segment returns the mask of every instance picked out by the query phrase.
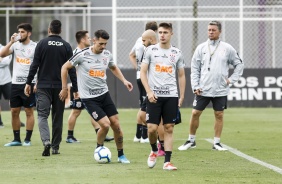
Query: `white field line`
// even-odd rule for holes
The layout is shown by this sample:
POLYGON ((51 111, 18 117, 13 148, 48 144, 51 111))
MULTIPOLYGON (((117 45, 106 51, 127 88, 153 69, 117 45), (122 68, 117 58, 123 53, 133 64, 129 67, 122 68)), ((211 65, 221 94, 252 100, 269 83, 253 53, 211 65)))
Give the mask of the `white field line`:
MULTIPOLYGON (((252 162, 260 165, 270 169, 280 174, 282 174, 282 169, 273 165, 267 163, 250 156, 243 153, 233 148, 221 143, 221 145, 224 145, 222 146, 228 149, 228 151, 229 151, 234 154, 248 160, 252 162)), ((213 140, 211 139, 204 139, 207 141, 213 144, 213 140)))

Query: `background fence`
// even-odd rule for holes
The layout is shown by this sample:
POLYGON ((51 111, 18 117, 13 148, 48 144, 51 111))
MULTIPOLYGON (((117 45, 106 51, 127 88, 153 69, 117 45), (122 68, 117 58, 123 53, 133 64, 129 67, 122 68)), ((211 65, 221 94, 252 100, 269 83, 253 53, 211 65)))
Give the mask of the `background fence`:
MULTIPOLYGON (((63 30, 62 37, 71 43, 74 49, 76 43, 74 35, 76 31, 83 29, 93 32, 98 29, 105 29, 110 33, 111 37, 107 48, 112 51, 119 66, 126 76, 130 77, 134 84, 134 70, 128 58, 129 53, 136 40, 143 33, 145 25, 147 21, 156 21, 159 23, 163 21, 171 22, 173 24, 174 34, 172 40, 172 44, 181 49, 184 54, 187 66, 187 77, 189 77, 189 71, 190 61, 195 48, 199 44, 207 40, 207 23, 212 20, 217 20, 221 21, 223 26, 222 30, 221 39, 231 44, 238 52, 245 64, 246 69, 244 74, 247 74, 239 83, 253 75, 248 74, 248 69, 258 69, 258 75, 264 75, 264 69, 282 69, 282 64, 281 60, 282 54, 282 47, 278 47, 282 41, 282 37, 279 31, 282 29, 282 1, 278 0, 176 0, 119 0, 67 1, 50 0, 46 1, 34 0, 22 1, 0 1, 0 22, 2 26, 0 32, 0 41, 4 44, 8 42, 12 33, 17 31, 15 26, 22 22, 30 22, 33 26, 33 30, 32 40, 37 41, 47 36, 47 31, 48 23, 53 19, 60 19, 63 24, 63 30)), ((137 89, 129 96, 124 95, 123 86, 113 78, 109 77, 110 88, 117 104, 122 107, 138 107, 137 89)), ((278 94, 271 95, 280 97, 269 100, 265 98, 261 99, 265 101, 262 106, 273 106, 274 100, 281 99, 281 87, 279 81, 279 75, 274 76, 276 83, 272 88, 279 89, 278 94)), ((240 106, 249 106, 250 102, 243 104, 244 100, 237 103, 237 99, 228 99, 240 106)), ((186 88, 187 93, 186 97, 191 96, 189 83, 186 88)), ((189 100, 183 105, 188 106, 192 105, 189 100)), ((246 85, 242 87, 240 85, 235 88, 251 87, 246 85)), ((260 81, 256 78, 260 84, 264 81, 260 81)), ((255 106, 260 106, 252 103, 255 106)))

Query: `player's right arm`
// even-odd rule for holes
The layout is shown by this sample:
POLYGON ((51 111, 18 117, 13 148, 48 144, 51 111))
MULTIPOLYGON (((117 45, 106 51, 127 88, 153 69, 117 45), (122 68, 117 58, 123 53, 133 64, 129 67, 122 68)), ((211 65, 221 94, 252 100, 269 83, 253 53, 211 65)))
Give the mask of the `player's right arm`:
POLYGON ((59 94, 60 100, 64 101, 67 98, 68 94, 67 78, 68 72, 70 70, 74 67, 70 61, 68 61, 62 66, 61 70, 61 74, 62 86, 61 92, 59 94))
POLYGON ((0 52, 0 57, 5 57, 11 54, 12 54, 13 50, 9 48, 17 41, 15 39, 18 34, 16 33, 14 33, 11 37, 10 41, 6 46, 2 47, 2 48, 0 52))
POLYGON ((142 83, 146 91, 148 98, 148 100, 152 103, 156 103, 157 99, 157 98, 154 93, 150 88, 148 83, 148 79, 147 75, 149 64, 141 62, 143 63, 141 63, 140 78, 142 83))

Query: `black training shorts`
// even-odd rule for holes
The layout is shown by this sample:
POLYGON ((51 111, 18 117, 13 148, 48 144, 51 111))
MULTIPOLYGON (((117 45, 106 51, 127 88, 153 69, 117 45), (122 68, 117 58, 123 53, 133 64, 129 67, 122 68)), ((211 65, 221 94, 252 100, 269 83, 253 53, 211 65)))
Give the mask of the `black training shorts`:
POLYGON ((29 97, 27 97, 24 93, 25 84, 12 84, 11 90, 10 107, 13 108, 22 107, 22 106, 26 108, 31 108, 36 106, 35 93, 33 93, 33 89, 34 85, 31 85, 31 93, 29 97))
POLYGON ((159 125, 162 116, 163 122, 163 124, 175 123, 177 122, 178 106, 178 97, 158 97, 157 102, 158 103, 153 103, 149 102, 149 99, 147 102, 146 121, 148 123, 156 124, 159 125))
POLYGON ((2 96, 2 94, 5 100, 9 100, 11 96, 11 82, 7 83, 3 85, 0 85, 0 101, 2 96))
POLYGON ((98 97, 86 99, 82 99, 83 105, 84 103, 85 108, 95 121, 98 121, 105 116, 110 117, 114 115, 118 114, 118 112, 113 102, 109 93, 109 92, 106 93, 98 97))
POLYGON ((195 95, 193 103, 193 109, 200 110, 198 111, 203 111, 210 102, 211 100, 213 107, 213 109, 216 111, 224 111, 224 109, 227 109, 227 96, 215 97, 207 97, 195 95))

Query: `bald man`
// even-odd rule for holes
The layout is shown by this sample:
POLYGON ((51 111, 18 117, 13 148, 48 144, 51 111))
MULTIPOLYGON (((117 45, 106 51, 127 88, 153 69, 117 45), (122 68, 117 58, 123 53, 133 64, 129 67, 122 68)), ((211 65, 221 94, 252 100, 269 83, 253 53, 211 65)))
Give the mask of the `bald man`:
POLYGON ((147 47, 151 45, 153 45, 157 43, 157 36, 155 32, 156 31, 150 30, 146 30, 142 35, 142 42, 145 47, 147 47))

